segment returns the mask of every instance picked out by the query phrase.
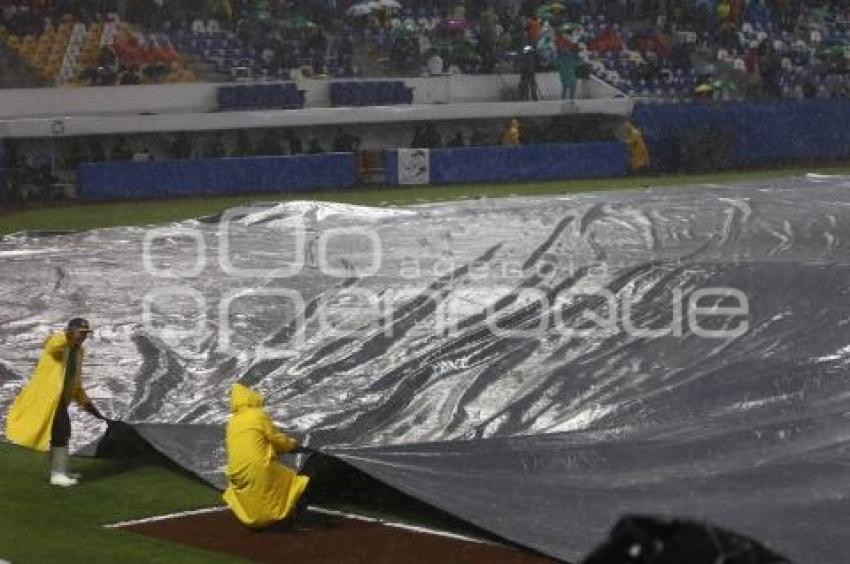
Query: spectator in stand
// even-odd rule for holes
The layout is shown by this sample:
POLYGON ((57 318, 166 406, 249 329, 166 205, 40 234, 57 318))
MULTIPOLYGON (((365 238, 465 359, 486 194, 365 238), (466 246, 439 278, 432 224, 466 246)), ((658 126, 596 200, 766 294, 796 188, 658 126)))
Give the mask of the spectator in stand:
POLYGON ((207 32, 206 25, 202 19, 198 18, 192 21, 191 29, 192 33, 196 35, 205 35, 207 32))
POLYGON ((443 60, 439 54, 435 49, 432 54, 428 59, 427 64, 427 68, 428 74, 432 76, 439 75, 443 73, 443 60))
POLYGON ((436 128, 432 123, 427 123, 422 134, 422 143, 424 144, 424 148, 433 149, 442 148, 442 140, 436 128))
POLYGON ((563 30, 560 29, 556 31, 554 43, 556 52, 559 54, 564 52, 572 46, 572 42, 566 35, 563 30))
POLYGON ((498 59, 497 54, 497 44, 498 40, 497 25, 497 18, 492 8, 489 7, 482 15, 480 25, 480 30, 478 44, 479 55, 481 60, 481 72, 486 73, 492 73, 496 65, 498 59))
POLYGON ((89 157, 83 143, 79 140, 74 139, 69 143, 69 147, 65 161, 66 168, 72 171, 76 171, 79 165, 89 161, 89 157))
POLYGON ((746 7, 746 0, 730 0, 730 20, 736 28, 740 28, 743 22, 744 14, 746 7))
POLYGON ((536 101, 538 100, 538 93, 539 89, 536 80, 537 55, 535 49, 530 45, 526 45, 523 49, 522 53, 519 58, 519 99, 524 101, 530 99, 536 101))
POLYGON ((527 22, 525 28, 525 32, 528 39, 531 44, 536 44, 540 38, 542 27, 542 23, 538 15, 534 14, 527 22))
POLYGON ((180 132, 173 136, 169 151, 169 157, 173 159, 188 159, 192 157, 192 146, 189 140, 188 135, 184 132, 180 132))
POLYGON ((447 147, 454 147, 452 148, 461 147, 465 147, 466 145, 465 141, 461 132, 459 130, 447 143, 447 147))
POLYGON ((642 134, 640 130, 630 122, 626 120, 625 127, 626 139, 629 155, 629 170, 632 172, 639 172, 647 168, 649 164, 649 153, 642 134))
POLYGON ((153 156, 149 149, 144 147, 138 152, 133 154, 132 160, 138 162, 149 162, 154 160, 153 156))
POLYGON ((490 143, 490 139, 483 131, 475 129, 469 139, 469 146, 475 147, 488 146, 490 143))
POLYGON ((781 97, 780 77, 781 69, 781 60, 779 56, 770 44, 766 41, 762 47, 763 55, 761 61, 761 75, 763 88, 766 96, 770 98, 777 98, 781 97))
POLYGON ((104 86, 115 85, 117 79, 118 59, 112 47, 107 44, 100 49, 95 67, 90 72, 91 84, 97 86, 104 86))
POLYGON ((207 147, 204 153, 204 157, 209 158, 222 158, 228 156, 224 145, 222 135, 217 133, 207 147))
POLYGON ((354 48, 354 43, 350 33, 347 32, 342 35, 337 44, 337 54, 339 66, 344 69, 349 69, 353 68, 354 48))
POLYGON ((774 0, 774 4, 777 15, 777 19, 779 23, 784 30, 789 32, 793 31, 794 24, 793 13, 791 2, 791 0, 774 0))
POLYGON ((236 135, 235 144, 235 149, 233 155, 235 157, 249 157, 255 154, 253 146, 249 138, 244 131, 244 130, 239 129, 236 135))
POLYGON ((314 137, 310 141, 309 146, 307 152, 309 154, 320 154, 325 152, 319 143, 318 139, 314 137))
POLYGON ((344 129, 341 128, 337 130, 333 143, 333 152, 354 152, 359 145, 359 139, 355 136, 349 133, 344 129))
POLYGON ((719 27, 730 20, 731 12, 731 7, 728 0, 719 0, 716 5, 715 10, 716 17, 719 27))
POLYGON ((120 82, 119 80, 120 85, 138 85, 142 83, 142 80, 137 67, 129 67, 121 73, 120 82))
POLYGON ((266 131, 258 144, 256 155, 273 156, 279 156, 284 154, 284 150, 278 140, 277 135, 271 131, 266 131))
POLYGON ((580 62, 577 45, 573 45, 560 54, 558 58, 558 70, 562 88, 561 99, 567 99, 574 100, 576 96, 577 80, 576 72, 580 62))
POLYGON ((424 128, 417 126, 414 130, 413 136, 410 144, 410 148, 425 148, 425 142, 423 136, 424 128))
POLYGON ((294 130, 288 128, 284 135, 289 147, 289 155, 296 155, 301 154, 304 152, 302 140, 294 130))
MULTIPOLYGON (((623 50, 623 40, 619 32, 612 26, 608 26, 598 33, 588 44, 588 49, 600 53, 615 53, 623 50)), ((638 50, 642 50, 643 44, 639 44, 634 47, 638 50)), ((642 37, 638 35, 638 40, 642 37)))
POLYGON ((314 76, 321 76, 325 74, 325 57, 327 50, 328 42, 324 32, 321 28, 317 27, 312 30, 311 35, 308 40, 309 47, 312 57, 312 67, 314 76))
POLYGON ((125 138, 121 135, 117 139, 115 144, 112 149, 110 156, 110 160, 115 161, 131 160, 133 157, 133 151, 127 146, 125 138))
POLYGON ((193 72, 186 67, 184 63, 178 60, 176 60, 170 63, 170 71, 165 80, 169 83, 187 83, 196 81, 196 77, 193 72))
POLYGON ((105 150, 102 141, 100 137, 93 136, 89 137, 87 145, 88 149, 89 162, 105 162, 107 159, 105 150))
POLYGON ((520 138, 521 135, 519 121, 515 118, 511 118, 508 123, 502 135, 501 140, 501 145, 508 145, 512 146, 519 145, 521 141, 520 138))

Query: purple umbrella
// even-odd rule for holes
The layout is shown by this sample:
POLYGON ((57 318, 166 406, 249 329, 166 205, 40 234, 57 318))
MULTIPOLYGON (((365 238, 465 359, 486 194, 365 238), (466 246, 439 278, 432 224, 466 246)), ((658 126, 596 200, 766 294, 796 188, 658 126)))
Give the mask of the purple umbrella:
POLYGON ((455 31, 463 31, 469 28, 469 26, 466 20, 457 18, 452 18, 450 19, 446 19, 439 22, 436 27, 439 29, 455 31))

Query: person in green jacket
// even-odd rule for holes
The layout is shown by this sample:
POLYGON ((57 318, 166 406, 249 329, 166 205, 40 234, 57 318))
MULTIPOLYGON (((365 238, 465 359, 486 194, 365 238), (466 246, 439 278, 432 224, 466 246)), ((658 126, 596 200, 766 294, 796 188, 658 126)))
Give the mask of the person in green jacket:
POLYGON ((562 88, 562 99, 567 99, 569 94, 569 99, 575 99, 577 84, 577 69, 580 62, 577 45, 572 45, 560 53, 557 62, 562 88))

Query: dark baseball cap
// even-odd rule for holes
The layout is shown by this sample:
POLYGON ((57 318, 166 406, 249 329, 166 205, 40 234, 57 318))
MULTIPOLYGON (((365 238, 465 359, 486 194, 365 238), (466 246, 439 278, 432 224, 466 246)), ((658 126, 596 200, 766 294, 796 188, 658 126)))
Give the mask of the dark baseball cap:
POLYGON ((91 332, 89 323, 86 319, 82 318, 73 318, 68 322, 66 331, 76 331, 91 332))

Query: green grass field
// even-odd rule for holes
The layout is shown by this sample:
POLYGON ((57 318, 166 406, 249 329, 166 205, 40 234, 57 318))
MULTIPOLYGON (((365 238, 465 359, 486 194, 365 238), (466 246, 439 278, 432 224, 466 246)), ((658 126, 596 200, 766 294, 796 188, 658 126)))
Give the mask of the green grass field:
POLYGON ((94 459, 74 458, 71 469, 83 473, 84 479, 78 486, 70 488, 51 487, 46 481, 48 455, 3 443, 0 449, 0 557, 15 564, 28 563, 88 562, 93 563, 125 564, 147 562, 191 563, 198 562, 233 562, 234 559, 113 529, 104 529, 103 525, 125 520, 222 504, 219 492, 201 483, 160 467, 94 459))
MULTIPOLYGON (((46 481, 46 455, 0 443, 0 558, 16 563, 73 562, 201 562, 234 561, 228 558, 103 527, 107 523, 220 504, 219 493, 212 488, 161 467, 90 459, 75 459, 75 467, 89 477, 77 487, 66 489, 50 487, 46 481)), ((206 215, 251 202, 311 199, 367 205, 395 205, 479 197, 558 194, 603 190, 692 185, 773 178, 815 171, 827 174, 849 174, 850 165, 748 171, 723 174, 651 177, 483 186, 418 187, 327 192, 158 201, 101 203, 66 203, 29 208, 0 216, 0 235, 26 230, 75 230, 104 227, 163 223, 206 215)))

